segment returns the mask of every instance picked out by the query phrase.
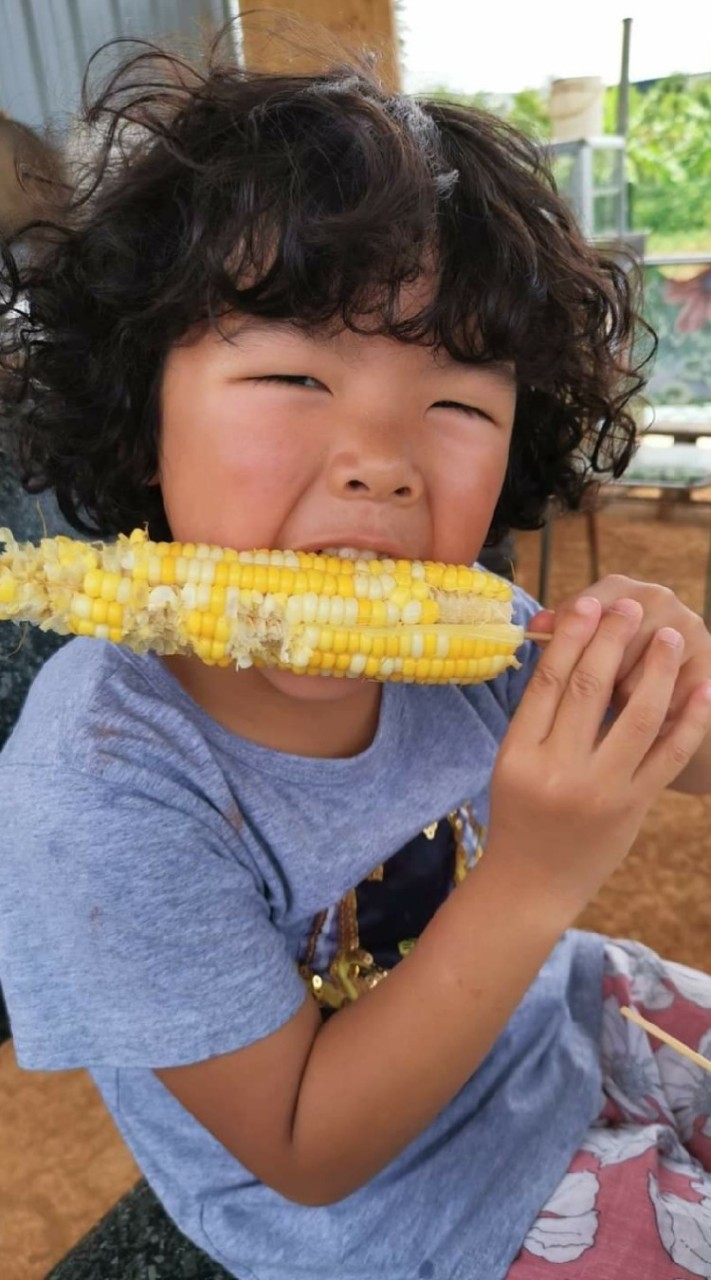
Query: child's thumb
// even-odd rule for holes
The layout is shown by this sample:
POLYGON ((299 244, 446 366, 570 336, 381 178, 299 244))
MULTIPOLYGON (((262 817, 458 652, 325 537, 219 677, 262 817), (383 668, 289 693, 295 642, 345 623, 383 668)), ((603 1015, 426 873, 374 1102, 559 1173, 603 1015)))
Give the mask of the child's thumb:
POLYGON ((549 635, 553 629, 555 614, 553 610, 543 609, 533 616, 527 624, 527 632, 531 634, 534 639, 537 632, 549 635))

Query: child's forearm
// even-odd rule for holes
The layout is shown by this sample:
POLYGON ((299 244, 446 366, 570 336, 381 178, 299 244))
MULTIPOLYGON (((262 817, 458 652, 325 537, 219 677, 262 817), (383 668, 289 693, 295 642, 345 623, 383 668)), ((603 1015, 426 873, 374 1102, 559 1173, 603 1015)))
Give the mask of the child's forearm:
POLYGON ((375 990, 331 1018, 315 1038, 303 1075, 294 1117, 292 1147, 296 1196, 302 1203, 332 1202, 354 1191, 386 1165, 435 1118, 486 1056, 555 944, 571 921, 566 910, 548 898, 525 871, 516 879, 516 900, 512 898, 511 864, 504 850, 490 849, 480 866, 442 905, 412 951, 375 990))

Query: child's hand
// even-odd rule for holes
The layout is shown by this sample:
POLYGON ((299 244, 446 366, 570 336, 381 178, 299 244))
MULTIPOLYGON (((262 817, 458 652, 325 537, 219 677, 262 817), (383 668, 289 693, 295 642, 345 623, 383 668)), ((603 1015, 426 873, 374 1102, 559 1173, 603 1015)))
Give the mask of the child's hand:
MULTIPOLYGON (((502 744, 492 782, 489 847, 536 874, 545 893, 559 899, 575 916, 625 857, 653 800, 686 766, 711 728, 711 680, 686 682, 686 698, 670 720, 670 709, 686 658, 684 641, 679 631, 665 626, 652 632, 639 600, 618 597, 603 614, 599 598, 588 597, 556 610, 553 637, 545 649, 502 744), (617 719, 603 737, 600 730, 614 690, 625 677, 629 682, 617 719)), ((701 663, 702 677, 711 675, 710 665, 701 663)))
MULTIPOLYGON (((610 575, 596 583, 583 594, 599 600, 603 609, 608 609, 622 598, 637 600, 642 605, 643 614, 640 626, 628 645, 615 678, 611 706, 617 714, 626 706, 642 676, 646 651, 656 632, 665 625, 680 632, 684 642, 682 659, 668 709, 668 719, 673 720, 687 701, 692 691, 702 682, 711 678, 711 636, 702 618, 684 605, 671 590, 662 586, 640 582, 618 575, 610 575)), ((702 756, 694 762, 693 779, 690 771, 684 789, 702 792, 711 791, 711 742, 707 742, 702 756)), ((556 614, 549 610, 543 610, 530 623, 530 631, 551 631, 556 614)), ((571 609, 577 597, 571 597, 559 606, 558 613, 571 609)))
MULTIPOLYGON (((619 712, 626 704, 641 678, 644 655, 651 639, 664 626, 672 627, 680 633, 684 641, 683 656, 668 713, 672 719, 697 685, 706 679, 711 679, 711 636, 702 618, 684 605, 670 589, 659 585, 639 582, 620 575, 609 575, 579 594, 597 599, 605 611, 623 598, 637 601, 642 605, 643 614, 638 630, 628 645, 616 676, 611 705, 619 712)), ((531 631, 551 632, 556 615, 552 610, 542 610, 528 624, 531 631)), ((573 596, 562 602, 557 612, 569 611, 580 596, 573 596)))

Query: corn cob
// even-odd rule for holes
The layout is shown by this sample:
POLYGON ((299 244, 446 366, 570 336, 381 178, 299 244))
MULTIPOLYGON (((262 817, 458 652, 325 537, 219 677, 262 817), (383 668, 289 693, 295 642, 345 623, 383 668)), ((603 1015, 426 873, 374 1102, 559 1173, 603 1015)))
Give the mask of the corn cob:
POLYGON ((39 545, 17 543, 8 529, 0 529, 7 550, 0 557, 0 618, 29 623, 64 634, 92 636, 127 645, 132 651, 198 655, 205 663, 226 666, 268 665, 308 675, 323 674, 420 683, 473 683, 492 678, 510 666, 519 666, 515 654, 525 635, 511 620, 511 587, 506 581, 482 570, 438 563, 285 551, 237 551, 199 544, 151 542, 140 529, 111 543, 89 543, 64 537, 43 539, 39 545))

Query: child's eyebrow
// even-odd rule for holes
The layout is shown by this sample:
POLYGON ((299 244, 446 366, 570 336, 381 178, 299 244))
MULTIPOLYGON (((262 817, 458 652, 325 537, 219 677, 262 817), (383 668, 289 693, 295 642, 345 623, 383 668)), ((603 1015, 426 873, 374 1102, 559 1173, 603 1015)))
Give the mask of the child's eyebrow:
MULTIPOLYGON (((324 346, 332 342, 338 335, 321 328, 304 326, 288 319, 268 318, 249 316, 237 318, 232 326, 221 334, 222 339, 227 342, 255 339, 272 339, 275 333, 287 338, 304 339, 324 346)), ((492 383, 499 383, 505 391, 515 390, 517 385, 514 365, 505 361, 458 360, 444 350, 436 356, 436 363, 449 372, 460 370, 479 373, 492 383)))
POLYGON ((452 357, 446 356, 443 363, 447 369, 454 371, 460 368, 465 371, 482 375, 492 382, 499 382, 505 390, 517 389, 517 379, 514 364, 506 361, 491 361, 457 360, 452 357))
POLYGON ((246 338, 271 338, 277 333, 281 336, 289 337, 304 338, 325 343, 329 340, 329 335, 314 329, 308 329, 287 319, 249 317, 244 320, 240 317, 233 325, 221 332, 222 339, 227 342, 232 342, 246 338))

